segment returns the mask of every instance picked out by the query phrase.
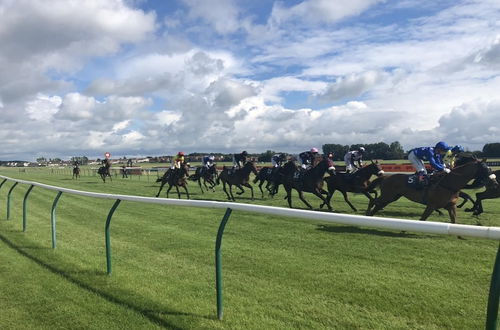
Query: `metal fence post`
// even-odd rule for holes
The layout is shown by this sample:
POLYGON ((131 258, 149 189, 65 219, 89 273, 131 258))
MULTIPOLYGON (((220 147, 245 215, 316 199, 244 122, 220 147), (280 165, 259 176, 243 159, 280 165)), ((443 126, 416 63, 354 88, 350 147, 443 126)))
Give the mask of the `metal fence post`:
POLYGON ((112 271, 111 257, 111 253, 110 232, 110 223, 113 215, 116 209, 119 205, 121 201, 120 199, 117 199, 110 210, 108 214, 106 223, 105 228, 105 234, 106 254, 107 274, 110 275, 112 271))
POLYGON ((28 189, 24 197, 23 202, 23 232, 27 231, 26 230, 27 222, 27 199, 30 193, 34 187, 34 185, 31 185, 28 189))
POLYGON ((498 314, 500 291, 500 244, 499 246, 496 257, 493 271, 491 281, 488 302, 487 312, 486 329, 489 330, 493 330, 497 329, 498 314))
POLYGON ((51 218, 52 238, 52 248, 55 249, 56 247, 56 209, 59 199, 62 194, 62 191, 59 191, 53 203, 51 213, 51 218))
POLYGON ((7 200, 7 220, 11 219, 10 218, 10 206, 11 194, 14 189, 18 184, 18 182, 15 182, 10 189, 8 193, 7 200))
POLYGON ((223 314, 223 298, 222 289, 223 285, 222 278, 222 271, 221 248, 222 238, 225 226, 231 214, 232 210, 231 208, 227 208, 218 230, 215 247, 216 275, 216 284, 217 306, 217 316, 219 320, 222 320, 223 314))

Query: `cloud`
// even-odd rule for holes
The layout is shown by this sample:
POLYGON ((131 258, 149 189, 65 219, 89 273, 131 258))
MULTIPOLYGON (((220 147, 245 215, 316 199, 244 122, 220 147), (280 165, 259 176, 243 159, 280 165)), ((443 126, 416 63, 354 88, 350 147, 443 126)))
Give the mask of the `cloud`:
POLYGON ((305 0, 294 6, 288 8, 284 6, 284 2, 276 2, 273 8, 271 19, 278 24, 293 20, 305 21, 309 23, 334 23, 347 17, 358 15, 372 6, 384 0, 339 0, 335 1, 323 0, 305 0))
POLYGON ((182 0, 188 7, 188 16, 193 19, 201 19, 206 23, 212 26, 217 33, 221 34, 234 33, 241 27, 238 18, 239 12, 238 7, 234 4, 232 0, 219 0, 215 1, 193 0, 182 0))
POLYGON ((334 101, 338 101, 347 98, 355 98, 360 96, 365 92, 376 86, 379 83, 386 78, 386 74, 374 71, 369 71, 360 75, 356 74, 352 74, 345 77, 339 77, 335 83, 329 84, 325 91, 319 94, 318 96, 321 100, 329 102, 334 101))

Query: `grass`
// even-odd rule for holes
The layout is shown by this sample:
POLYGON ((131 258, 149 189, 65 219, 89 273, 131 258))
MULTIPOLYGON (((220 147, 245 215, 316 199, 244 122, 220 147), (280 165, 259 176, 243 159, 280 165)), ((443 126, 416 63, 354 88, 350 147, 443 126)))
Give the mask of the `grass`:
MULTIPOLYGON (((28 200, 28 232, 22 233, 22 199, 28 187, 20 185, 13 190, 10 221, 5 216, 6 195, 13 183, 7 182, 0 190, 0 309, 0 329, 285 329, 296 328, 319 329, 474 329, 484 327, 489 283, 498 244, 492 241, 413 233, 407 233, 339 225, 235 211, 228 222, 222 245, 225 313, 223 322, 216 320, 214 258, 214 241, 223 210, 202 209, 122 202, 114 215, 111 227, 113 251, 113 275, 106 276, 104 237, 104 222, 113 201, 63 194, 57 209, 57 249, 51 249, 50 226, 50 210, 56 192, 35 187, 28 200)), ((48 169, 22 171, 0 168, 0 174, 74 189, 146 196, 154 196, 159 188, 152 177, 115 178, 111 183, 102 184, 97 177, 85 176, 77 182, 67 174, 53 173, 48 169)), ((478 219, 460 210, 458 218, 459 223, 500 226, 498 200, 484 201, 485 213, 478 219)), ((416 219, 423 213, 423 206, 402 200, 387 207, 380 215, 416 219)), ((197 185, 189 184, 193 199, 226 200, 220 186, 215 193, 201 194, 197 185)), ((274 198, 257 199, 252 203, 287 207, 282 192, 274 198)), ((332 201, 337 212, 352 213, 339 195, 332 201)), ((367 207, 366 197, 351 194, 352 202, 362 211, 367 207)), ((316 197, 306 194, 306 198, 316 207, 320 203, 316 197)), ((447 222, 447 217, 433 215, 430 220, 447 222)), ((247 191, 238 202, 251 202, 247 191)), ((294 206, 303 208, 302 204, 294 193, 294 206)))

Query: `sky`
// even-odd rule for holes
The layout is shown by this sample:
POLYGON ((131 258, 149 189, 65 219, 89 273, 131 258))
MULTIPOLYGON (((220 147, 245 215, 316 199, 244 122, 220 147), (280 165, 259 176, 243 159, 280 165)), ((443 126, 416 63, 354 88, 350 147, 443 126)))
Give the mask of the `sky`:
POLYGON ((169 155, 179 152, 262 152, 270 150, 294 153, 332 143, 344 145, 399 141, 405 149, 432 145, 441 140, 480 151, 485 143, 500 142, 500 0, 306 0, 302 1, 242 0, 0 0, 0 160, 34 160, 39 157, 68 159, 73 156, 101 157, 110 151, 112 158, 169 155))

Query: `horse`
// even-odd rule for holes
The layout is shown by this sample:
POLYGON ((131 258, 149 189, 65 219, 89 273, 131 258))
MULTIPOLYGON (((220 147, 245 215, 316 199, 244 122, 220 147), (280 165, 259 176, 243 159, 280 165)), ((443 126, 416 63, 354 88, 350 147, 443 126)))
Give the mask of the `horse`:
POLYGON ((292 203, 291 194, 293 188, 298 192, 300 200, 310 209, 313 207, 304 199, 303 193, 308 192, 312 193, 318 197, 323 201, 322 205, 326 204, 329 210, 332 211, 332 208, 329 202, 322 194, 328 195, 328 192, 322 188, 324 182, 323 177, 326 172, 333 167, 333 163, 327 158, 322 158, 316 158, 314 162, 314 166, 310 169, 304 172, 302 170, 298 170, 294 162, 290 161, 285 164, 282 169, 282 183, 287 194, 285 198, 288 202, 289 207, 292 208, 292 203))
POLYGON ((250 161, 245 163, 241 169, 231 170, 224 166, 222 171, 217 179, 217 185, 222 181, 223 189, 227 196, 229 200, 236 201, 232 192, 232 186, 234 185, 241 190, 235 193, 239 195, 244 193, 242 186, 250 188, 251 192, 251 197, 253 201, 254 197, 253 187, 249 183, 249 179, 250 173, 258 174, 254 161, 250 161), (226 188, 226 184, 229 185, 229 193, 227 192, 226 188))
POLYGON ((481 161, 474 159, 463 165, 455 167, 449 174, 437 174, 430 186, 424 189, 418 190, 408 184, 408 175, 402 174, 396 174, 389 176, 383 176, 374 180, 367 189, 373 189, 380 184, 381 195, 370 203, 365 214, 372 216, 387 205, 397 200, 403 196, 412 201, 426 205, 426 207, 420 219, 425 220, 430 216, 433 211, 443 207, 448 211, 451 223, 456 223, 456 203, 458 199, 460 190, 466 186, 469 181, 476 178, 482 180, 487 179, 494 180, 490 175, 492 170, 486 165, 485 160, 481 161))
POLYGON ((169 169, 162 177, 157 179, 156 182, 161 182, 159 190, 156 197, 159 197, 160 193, 164 186, 167 182, 169 186, 166 192, 167 199, 170 191, 174 185, 175 186, 179 200, 181 197, 179 189, 179 186, 183 187, 186 193, 188 199, 190 199, 189 193, 187 189, 187 181, 186 179, 189 175, 189 163, 183 163, 180 168, 169 169))
POLYGON ((203 179, 203 184, 207 190, 211 189, 214 193, 215 191, 214 186, 215 188, 216 184, 215 180, 217 179, 218 175, 217 170, 215 164, 207 168, 207 167, 203 166, 200 166, 196 167, 195 174, 192 175, 187 178, 193 181, 197 181, 201 190, 202 193, 204 193, 201 182, 201 179, 203 179), (207 182, 208 182, 210 186, 207 186, 207 182))
MULTIPOLYGON (((466 212, 473 212, 473 215, 480 215, 483 211, 482 200, 489 199, 500 198, 500 186, 491 181, 489 184, 486 184, 486 190, 476 193, 476 200, 472 208, 465 209, 466 212)), ((500 169, 492 173, 491 179, 497 179, 500 175, 500 169)))
POLYGON ((105 165, 100 167, 97 172, 100 176, 104 183, 106 182, 106 177, 109 177, 112 182, 112 179, 109 168, 110 169, 109 165, 105 165))
POLYGON ((78 165, 73 166, 72 179, 78 179, 80 176, 80 169, 78 165))
POLYGON ((266 181, 267 183, 265 187, 271 196, 275 195, 278 191, 279 184, 279 177, 278 173, 280 169, 279 167, 262 167, 258 173, 253 181, 254 184, 259 182, 258 186, 261 192, 263 199, 264 197, 264 192, 262 188, 263 185, 266 181))
MULTIPOLYGON (((355 213, 357 210, 349 200, 346 192, 360 193, 364 194, 371 202, 374 198, 369 193, 374 193, 376 199, 377 195, 376 190, 367 191, 367 189, 370 182, 369 180, 373 174, 380 177, 384 172, 378 163, 379 162, 373 162, 353 173, 336 173, 324 179, 327 183, 328 191, 327 202, 329 203, 336 190, 339 190, 343 195, 345 201, 355 213)), ((324 203, 320 206, 323 207, 324 203)))

